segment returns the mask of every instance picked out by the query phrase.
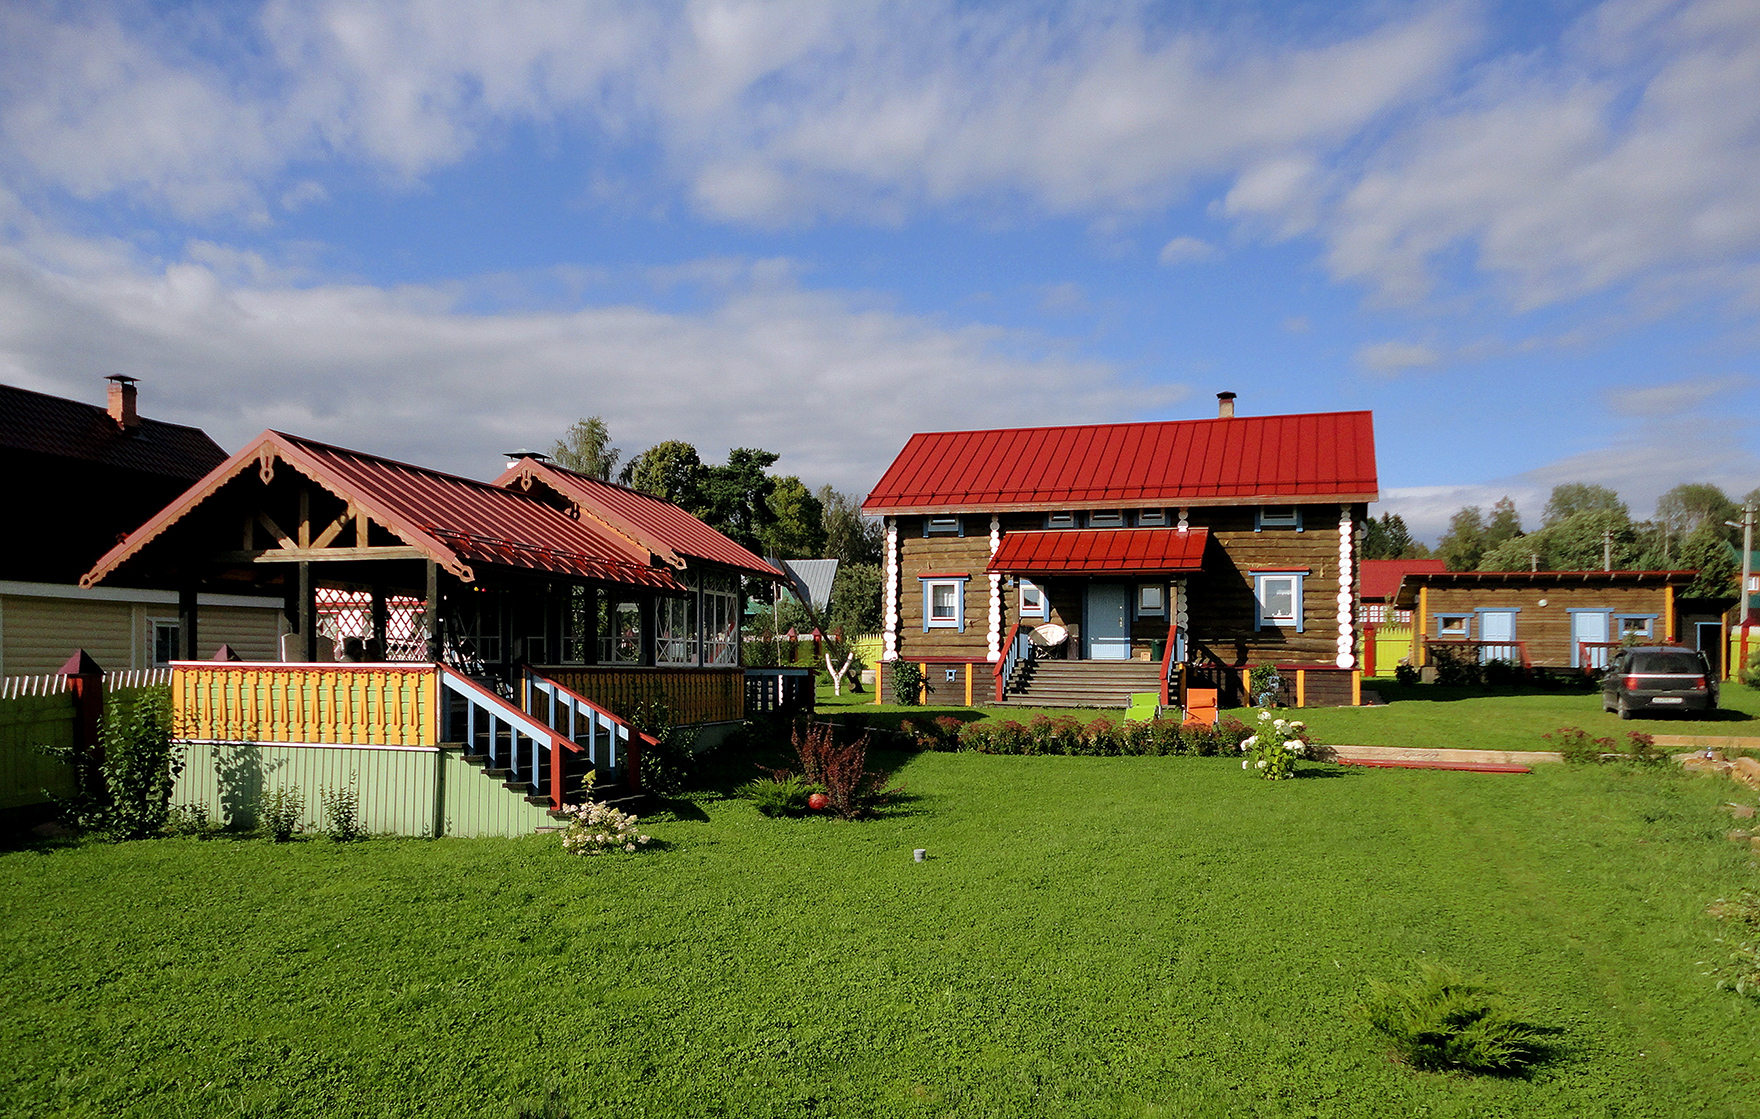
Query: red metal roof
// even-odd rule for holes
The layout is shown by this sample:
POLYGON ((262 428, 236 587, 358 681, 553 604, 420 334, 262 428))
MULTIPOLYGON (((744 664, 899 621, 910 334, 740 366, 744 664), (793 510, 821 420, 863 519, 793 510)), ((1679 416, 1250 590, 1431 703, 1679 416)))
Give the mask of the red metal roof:
POLYGON ((1186 532, 1164 529, 1081 530, 1014 532, 1005 534, 987 569, 992 572, 1035 574, 1081 574, 1122 572, 1163 573, 1199 571, 1209 532, 1198 528, 1186 532))
POLYGON ((668 589, 684 589, 668 570, 651 566, 647 552, 601 525, 577 520, 540 499, 497 486, 269 430, 214 470, 203 480, 107 554, 80 582, 87 587, 99 582, 234 478, 285 463, 344 501, 352 502, 374 521, 464 580, 475 579, 469 564, 489 564, 668 589))
POLYGON ((1472 571, 1412 572, 1403 577, 1397 591, 1396 604, 1402 607, 1414 606, 1419 586, 1447 587, 1594 586, 1682 586, 1690 584, 1698 575, 1697 571, 1586 570, 1582 571, 1525 571, 1503 572, 1472 571))
POLYGON ((1445 561, 1438 559, 1391 559, 1387 560, 1362 560, 1359 569, 1359 583, 1360 597, 1365 601, 1390 601, 1398 590, 1401 580, 1406 574, 1425 573, 1439 573, 1447 570, 1445 561))
POLYGON ((1372 417, 1368 411, 1295 415, 914 434, 862 505, 869 514, 1233 504, 1311 500, 1372 501, 1378 497, 1372 417))
POLYGON ((523 458, 496 479, 494 485, 520 489, 525 478, 547 486, 575 505, 585 517, 594 518, 609 530, 676 567, 684 568, 687 558, 719 564, 769 578, 785 577, 760 557, 673 503, 553 465, 540 459, 523 458))

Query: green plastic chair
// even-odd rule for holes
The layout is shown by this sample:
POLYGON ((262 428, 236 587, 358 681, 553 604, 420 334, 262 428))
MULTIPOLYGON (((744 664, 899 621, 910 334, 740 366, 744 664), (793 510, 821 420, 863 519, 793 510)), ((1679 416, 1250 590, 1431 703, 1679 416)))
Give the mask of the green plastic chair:
POLYGON ((1160 708, 1160 695, 1156 692, 1148 693, 1132 693, 1123 717, 1125 721, 1151 721, 1158 716, 1160 708))

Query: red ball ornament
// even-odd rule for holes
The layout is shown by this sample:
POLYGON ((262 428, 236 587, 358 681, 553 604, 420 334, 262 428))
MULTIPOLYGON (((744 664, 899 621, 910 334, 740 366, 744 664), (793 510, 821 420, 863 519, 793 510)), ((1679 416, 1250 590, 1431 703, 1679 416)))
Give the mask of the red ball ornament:
POLYGON ((810 795, 807 800, 808 809, 815 812, 827 810, 832 803, 826 794, 817 792, 810 795))

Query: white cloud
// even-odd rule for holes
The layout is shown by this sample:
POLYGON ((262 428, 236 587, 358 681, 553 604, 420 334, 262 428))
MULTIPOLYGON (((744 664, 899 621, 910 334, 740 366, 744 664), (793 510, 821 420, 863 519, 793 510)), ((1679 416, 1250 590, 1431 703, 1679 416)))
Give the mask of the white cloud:
POLYGON ((1367 344, 1359 348, 1355 356, 1359 365, 1372 372, 1387 375, 1394 375, 1409 369, 1433 367, 1441 362, 1441 355, 1432 347, 1421 344, 1389 340, 1377 343, 1367 344))
POLYGON ((200 245, 190 257, 154 270, 115 259, 109 271, 79 275, 51 270, 14 248, 0 250, 0 379, 42 391, 96 401, 102 375, 120 371, 142 377, 142 408, 148 415, 200 425, 230 448, 269 425, 474 476, 493 472, 508 446, 543 446, 580 414, 603 414, 623 447, 682 437, 714 457, 730 446, 756 445, 782 452, 781 470, 860 492, 873 482, 911 433, 924 426, 923 400, 934 398, 942 425, 996 426, 1040 423, 1047 413, 1075 422, 1124 419, 1163 407, 1179 396, 1178 388, 1127 384, 1100 363, 1031 355, 1037 340, 984 325, 949 325, 864 305, 858 298, 757 281, 725 291, 704 311, 669 314, 627 305, 544 313, 474 314, 459 309, 470 292, 417 286, 392 290, 342 285, 292 286, 274 267, 200 245))
POLYGON ((1218 256, 1218 252, 1214 246, 1203 240, 1186 235, 1181 235, 1170 240, 1160 250, 1159 259, 1162 264, 1172 266, 1187 263, 1195 263, 1213 260, 1218 256))
POLYGON ((1610 409, 1618 414, 1640 417, 1666 417, 1703 409, 1717 400, 1751 386, 1754 378, 1740 375, 1723 377, 1701 377, 1651 386, 1611 388, 1605 393, 1610 409))

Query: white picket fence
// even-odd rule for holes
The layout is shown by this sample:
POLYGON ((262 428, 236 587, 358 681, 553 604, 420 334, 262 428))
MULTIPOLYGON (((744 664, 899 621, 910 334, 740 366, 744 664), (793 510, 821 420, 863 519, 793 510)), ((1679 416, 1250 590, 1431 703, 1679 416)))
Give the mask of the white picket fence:
MULTIPOLYGON (((53 696, 69 690, 68 677, 54 674, 14 676, 0 678, 0 700, 36 696, 53 696)), ((168 666, 149 669, 124 670, 104 673, 104 682, 107 689, 170 685, 172 671, 168 666)))

